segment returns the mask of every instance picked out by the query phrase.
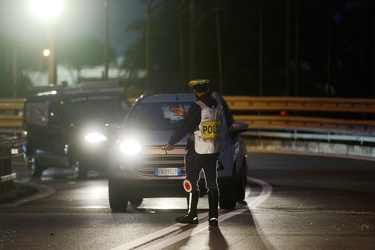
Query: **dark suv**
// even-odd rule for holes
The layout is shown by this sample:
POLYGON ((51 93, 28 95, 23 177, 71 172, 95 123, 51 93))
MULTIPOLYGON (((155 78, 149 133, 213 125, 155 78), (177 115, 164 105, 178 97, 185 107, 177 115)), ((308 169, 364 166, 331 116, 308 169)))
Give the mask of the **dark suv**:
MULTIPOLYGON (((173 150, 166 152, 162 148, 176 128, 181 124, 183 117, 173 115, 170 109, 181 106, 187 111, 191 104, 197 100, 194 94, 162 94, 158 95, 144 95, 136 100, 121 127, 115 144, 111 150, 109 158, 109 202, 112 210, 126 210, 129 201, 133 207, 139 206, 145 197, 178 197, 186 195, 182 183, 185 177, 185 170, 184 159, 187 140, 185 138, 175 145, 173 150)), ((221 135, 224 140, 225 150, 221 153, 218 174, 218 182, 220 190, 220 208, 235 208, 236 202, 244 200, 247 174, 247 150, 240 133, 247 130, 248 124, 234 121, 227 104, 216 92, 215 97, 219 103, 223 105, 226 118, 222 126, 221 135), (232 129, 228 129, 228 124, 233 124, 232 129)), ((203 185, 200 190, 203 196, 206 189, 203 185)), ((116 125, 112 123, 112 130, 115 130, 116 125)))
POLYGON ((79 177, 86 177, 89 170, 102 170, 107 171, 107 165, 109 138, 106 134, 105 125, 108 123, 119 122, 123 120, 130 107, 130 105, 120 88, 87 87, 89 88, 62 88, 49 90, 27 98, 24 107, 24 123, 27 141, 27 144, 24 156, 28 164, 29 170, 33 177, 40 177, 43 171, 49 167, 73 168, 75 174, 79 177))

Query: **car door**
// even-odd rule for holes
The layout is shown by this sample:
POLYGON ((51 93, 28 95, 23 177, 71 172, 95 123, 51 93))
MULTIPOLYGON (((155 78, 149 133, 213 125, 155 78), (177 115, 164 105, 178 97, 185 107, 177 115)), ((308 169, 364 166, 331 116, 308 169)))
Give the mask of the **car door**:
POLYGON ((40 165, 47 166, 54 164, 59 165, 60 162, 59 157, 64 156, 65 138, 66 138, 65 133, 63 115, 56 101, 35 101, 26 103, 25 108, 25 120, 27 135, 27 150, 35 156, 40 165))

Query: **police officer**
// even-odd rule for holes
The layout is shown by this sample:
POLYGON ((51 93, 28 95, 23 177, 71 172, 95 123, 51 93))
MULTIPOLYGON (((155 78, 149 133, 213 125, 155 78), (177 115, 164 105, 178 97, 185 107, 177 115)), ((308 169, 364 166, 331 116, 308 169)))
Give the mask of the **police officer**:
POLYGON ((186 178, 183 184, 186 192, 188 192, 188 211, 184 216, 178 217, 175 220, 180 223, 191 224, 198 224, 197 209, 199 190, 198 182, 201 170, 203 169, 206 182, 206 187, 208 191, 209 205, 209 226, 218 226, 218 199, 219 193, 217 181, 217 164, 220 152, 222 148, 220 134, 220 130, 223 119, 223 107, 210 95, 208 86, 209 80, 205 79, 191 80, 189 84, 198 100, 189 108, 188 114, 181 107, 171 111, 178 115, 184 115, 185 117, 181 126, 174 132, 169 141, 164 147, 167 151, 173 149, 173 145, 189 134, 186 150, 187 150, 185 158, 186 178))

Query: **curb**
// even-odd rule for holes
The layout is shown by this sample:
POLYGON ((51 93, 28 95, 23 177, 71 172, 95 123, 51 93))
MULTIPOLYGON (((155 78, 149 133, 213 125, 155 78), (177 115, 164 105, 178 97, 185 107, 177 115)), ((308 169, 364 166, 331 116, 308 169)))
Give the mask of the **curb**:
POLYGON ((23 197, 11 203, 7 203, 0 205, 0 208, 7 207, 16 207, 22 204, 32 201, 42 198, 46 197, 54 193, 55 193, 55 189, 51 187, 39 184, 22 182, 18 181, 14 181, 19 185, 23 185, 37 190, 36 194, 29 196, 23 197))
POLYGON ((375 147, 364 146, 356 145, 349 145, 337 143, 319 142, 296 141, 278 140, 254 139, 248 138, 244 139, 249 151, 258 152, 274 152, 299 153, 328 156, 342 157, 365 160, 375 161, 375 147))

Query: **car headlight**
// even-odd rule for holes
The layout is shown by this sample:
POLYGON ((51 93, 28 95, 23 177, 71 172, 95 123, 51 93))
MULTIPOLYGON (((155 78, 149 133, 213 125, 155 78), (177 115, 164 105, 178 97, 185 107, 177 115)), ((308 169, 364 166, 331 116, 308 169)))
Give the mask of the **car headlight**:
POLYGON ((135 140, 132 139, 128 139, 123 141, 120 143, 120 148, 121 152, 122 152, 128 155, 134 155, 138 153, 142 150, 142 146, 135 140))
POLYGON ((85 136, 85 140, 89 142, 90 143, 99 143, 105 141, 107 141, 107 137, 105 135, 98 133, 90 133, 85 136))

